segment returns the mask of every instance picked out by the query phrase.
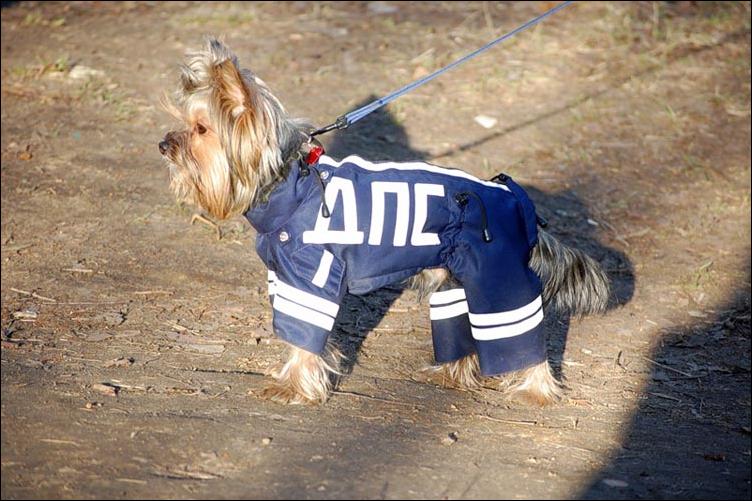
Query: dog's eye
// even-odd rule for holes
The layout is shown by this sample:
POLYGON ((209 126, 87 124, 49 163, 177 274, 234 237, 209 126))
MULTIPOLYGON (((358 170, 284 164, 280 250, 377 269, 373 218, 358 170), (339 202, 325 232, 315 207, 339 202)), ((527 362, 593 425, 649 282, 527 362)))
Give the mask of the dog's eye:
POLYGON ((196 129, 199 135, 202 135, 206 133, 207 132, 207 128, 201 124, 200 123, 196 125, 196 129))

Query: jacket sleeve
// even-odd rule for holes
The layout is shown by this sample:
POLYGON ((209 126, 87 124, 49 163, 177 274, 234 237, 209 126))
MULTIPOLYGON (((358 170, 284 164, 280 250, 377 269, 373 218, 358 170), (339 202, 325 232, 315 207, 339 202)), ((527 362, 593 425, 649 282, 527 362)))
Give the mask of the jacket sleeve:
POLYGON ((276 263, 276 271, 269 271, 269 293, 273 308, 273 327, 276 335, 288 343, 313 353, 319 354, 323 352, 339 311, 341 301, 345 291, 342 285, 344 276, 344 266, 338 258, 320 246, 305 246, 286 259, 276 263))

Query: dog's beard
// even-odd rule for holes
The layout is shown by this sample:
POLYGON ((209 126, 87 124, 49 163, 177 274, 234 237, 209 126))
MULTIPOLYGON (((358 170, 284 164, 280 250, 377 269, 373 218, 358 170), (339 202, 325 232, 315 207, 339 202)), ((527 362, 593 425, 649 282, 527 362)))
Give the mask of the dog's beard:
POLYGON ((181 148, 175 154, 176 158, 168 160, 170 172, 170 186, 179 201, 199 206, 218 219, 223 219, 242 212, 248 207, 249 201, 253 195, 251 188, 245 183, 233 176, 223 149, 209 149, 200 153, 200 161, 196 158, 190 149, 181 148))

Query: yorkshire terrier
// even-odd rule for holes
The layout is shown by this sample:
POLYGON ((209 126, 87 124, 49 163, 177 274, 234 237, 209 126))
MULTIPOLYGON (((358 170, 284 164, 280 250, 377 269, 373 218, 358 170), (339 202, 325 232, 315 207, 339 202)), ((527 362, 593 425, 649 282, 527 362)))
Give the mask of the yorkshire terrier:
POLYGON ((325 403, 339 372, 340 353, 326 344, 345 293, 362 294, 394 283, 406 283, 429 301, 436 370, 449 386, 468 389, 483 386, 485 377, 495 377, 510 396, 523 396, 543 404, 558 400, 563 390, 548 363, 542 319, 544 306, 579 315, 605 311, 609 295, 609 281, 598 263, 580 251, 568 247, 538 227, 544 226, 527 194, 504 173, 485 181, 462 171, 419 162, 370 162, 354 155, 339 161, 329 158, 311 138, 312 126, 290 117, 265 83, 250 71, 239 67, 236 56, 218 40, 209 39, 202 50, 188 53, 181 69, 179 88, 172 99, 165 100, 166 107, 184 126, 165 135, 158 148, 169 165, 171 187, 178 199, 196 205, 220 220, 243 213, 257 231, 256 250, 269 269, 269 290, 274 316, 274 333, 290 345, 291 354, 262 395, 282 403, 325 403))

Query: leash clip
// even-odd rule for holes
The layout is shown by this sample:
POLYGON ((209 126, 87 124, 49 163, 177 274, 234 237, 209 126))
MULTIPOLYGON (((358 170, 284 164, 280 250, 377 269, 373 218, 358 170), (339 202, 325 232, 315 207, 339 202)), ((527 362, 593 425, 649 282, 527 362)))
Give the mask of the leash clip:
POLYGON ((337 118, 335 122, 326 126, 315 130, 309 134, 308 144, 310 144, 315 136, 337 129, 345 129, 349 127, 350 123, 346 115, 342 115, 337 118))

